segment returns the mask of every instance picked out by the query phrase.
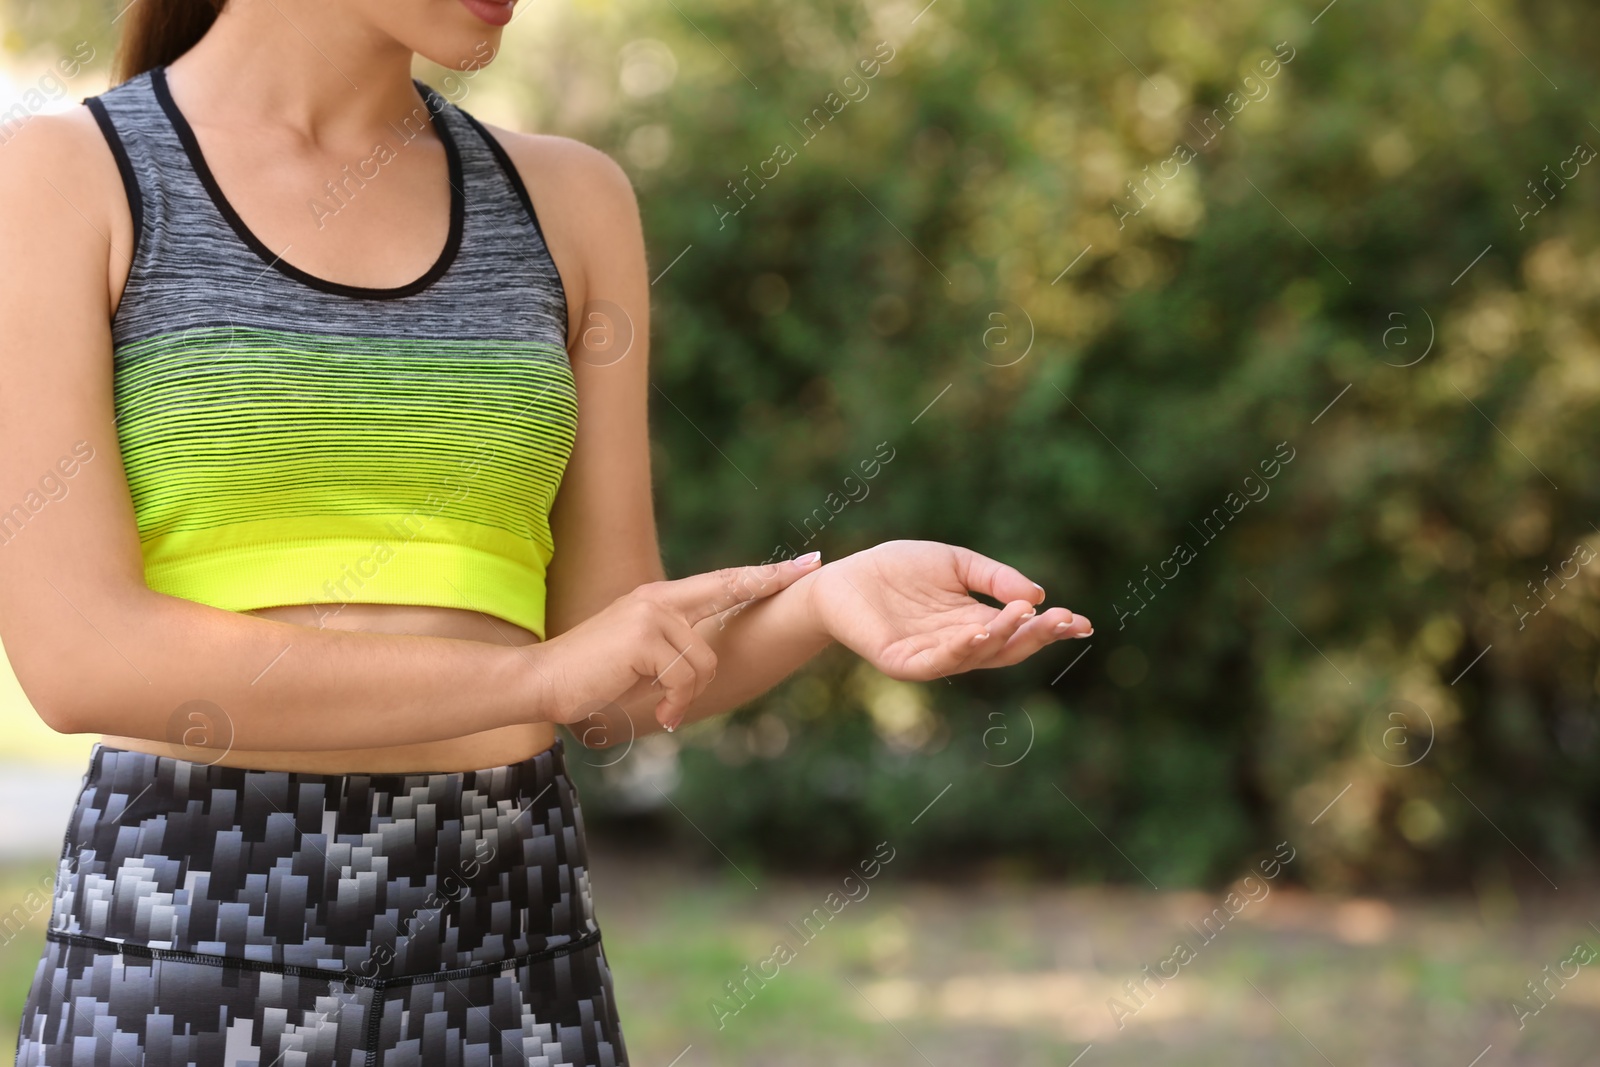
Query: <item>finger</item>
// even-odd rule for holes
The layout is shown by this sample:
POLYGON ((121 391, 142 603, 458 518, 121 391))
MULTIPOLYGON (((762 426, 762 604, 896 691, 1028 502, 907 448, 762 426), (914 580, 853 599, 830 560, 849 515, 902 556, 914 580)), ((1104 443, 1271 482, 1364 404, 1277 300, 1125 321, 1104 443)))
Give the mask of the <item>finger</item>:
POLYGON ((1048 640, 1063 640, 1089 636, 1093 631, 1092 621, 1086 616, 1078 615, 1063 607, 1054 607, 1047 610, 1034 620, 1046 633, 1048 640))
POLYGON ((664 726, 675 725, 693 700, 696 678, 692 667, 684 663, 687 653, 662 634, 654 645, 655 672, 652 681, 664 691, 654 710, 654 717, 664 726))
POLYGON ((1065 607, 1058 606, 1045 609, 1020 627, 1017 634, 1031 637, 1036 634, 1041 637, 1044 643, 1087 636, 1093 632, 1092 623, 1087 617, 1075 614, 1065 607))
POLYGON ((630 718, 636 713, 654 716, 655 710, 663 698, 663 692, 660 686, 654 684, 652 675, 639 677, 634 684, 614 701, 630 718))
POLYGON ((694 675, 694 686, 690 702, 699 698, 709 684, 712 676, 716 673, 717 657, 709 644, 686 622, 676 621, 669 628, 666 634, 669 641, 683 653, 683 657, 672 669, 676 671, 692 670, 694 675))
POLYGON ((984 667, 1003 667, 1020 662, 1046 646, 1061 640, 1083 635, 1089 629, 1088 620, 1073 616, 1066 608, 1054 607, 1025 622, 991 658, 983 663, 984 667))
POLYGON ((1033 605, 1025 600, 1014 600, 1004 606, 983 631, 969 641, 962 658, 962 670, 982 666, 1004 648, 1023 624, 1032 620, 1036 615, 1033 605))
POLYGON ((1045 596, 1043 588, 1025 576, 1016 568, 960 546, 950 546, 954 552, 957 575, 968 590, 979 592, 1002 602, 1025 600, 1031 605, 1041 603, 1045 596))
POLYGON ((677 650, 677 655, 662 670, 657 680, 664 686, 668 675, 672 675, 673 691, 669 707, 662 711, 659 721, 669 729, 674 729, 691 704, 704 692, 715 672, 717 659, 713 650, 687 623, 668 615, 661 633, 669 645, 677 650))
POLYGON ((1087 617, 1082 615, 1074 615, 1068 624, 1066 629, 1057 631, 1061 638, 1083 638, 1091 636, 1094 632, 1093 622, 1087 617))
POLYGON ((761 565, 725 568, 659 584, 656 593, 658 601, 681 615, 692 625, 721 612, 775 594, 817 568, 820 562, 820 553, 813 552, 791 560, 761 565))
POLYGON ((964 670, 962 665, 974 646, 974 638, 986 632, 999 611, 991 609, 995 614, 985 623, 972 623, 943 632, 920 635, 905 640, 905 646, 921 645, 906 654, 901 669, 903 673, 894 675, 898 680, 925 681, 946 677, 964 670))

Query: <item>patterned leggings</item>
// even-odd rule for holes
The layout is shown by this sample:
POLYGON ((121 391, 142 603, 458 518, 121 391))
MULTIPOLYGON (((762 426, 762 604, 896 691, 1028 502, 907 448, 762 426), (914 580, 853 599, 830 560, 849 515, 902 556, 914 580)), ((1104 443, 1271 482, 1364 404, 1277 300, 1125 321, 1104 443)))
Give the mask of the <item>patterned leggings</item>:
POLYGON ((588 880, 582 817, 558 739, 553 748, 516 764, 468 772, 328 775, 231 768, 95 745, 59 860, 48 940, 23 1011, 17 1065, 370 1067, 403 1065, 616 1067, 628 1063, 588 880))

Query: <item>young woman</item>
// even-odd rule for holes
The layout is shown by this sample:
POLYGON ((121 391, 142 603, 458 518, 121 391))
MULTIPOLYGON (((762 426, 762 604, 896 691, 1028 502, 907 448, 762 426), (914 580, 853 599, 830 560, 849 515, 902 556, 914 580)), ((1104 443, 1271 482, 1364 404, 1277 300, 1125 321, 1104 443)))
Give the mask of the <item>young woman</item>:
POLYGON ((574 141, 489 128, 410 74, 414 53, 469 75, 495 54, 512 2, 481 0, 139 0, 125 9, 118 85, 68 115, 32 118, 0 155, 0 365, 0 636, 26 694, 52 729, 100 734, 65 836, 46 944, 20 1024, 19 1064, 624 1064, 627 1058, 588 880, 582 819, 555 726, 596 747, 725 712, 764 692, 835 640, 896 678, 924 680, 1013 663, 1090 627, 1014 569, 956 546, 897 540, 825 565, 812 558, 664 580, 652 515, 647 433, 648 277, 636 204, 624 173, 605 155, 574 141), (630 320, 635 343, 625 356, 591 350, 582 309, 601 307, 630 320))

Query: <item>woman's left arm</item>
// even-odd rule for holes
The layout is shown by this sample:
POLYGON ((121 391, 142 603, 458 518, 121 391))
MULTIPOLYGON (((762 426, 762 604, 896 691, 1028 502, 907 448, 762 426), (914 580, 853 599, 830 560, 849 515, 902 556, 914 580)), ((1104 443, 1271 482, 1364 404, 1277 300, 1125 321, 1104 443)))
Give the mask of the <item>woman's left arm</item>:
MULTIPOLYGON (((547 639, 567 631, 639 585, 664 579, 653 512, 648 425, 649 281, 637 201, 625 172, 607 155, 571 139, 494 131, 524 180, 565 287, 569 310, 569 351, 578 394, 578 434, 550 519, 558 552, 547 576, 547 639)), ((926 679, 1015 662, 1054 640, 1084 635, 1090 624, 1063 608, 1034 611, 1044 592, 1014 569, 962 548, 923 541, 893 541, 828 564, 802 577, 787 589, 703 621, 694 628, 716 656, 717 674, 685 715, 698 720, 731 710, 768 691, 836 639, 896 678, 926 679), (1005 603, 998 609, 971 598, 970 589, 1005 603)), ((585 746, 606 747, 661 728, 651 714, 661 692, 642 689, 571 729, 585 746)))
POLYGON ((836 639, 890 677, 926 682, 973 670, 1014 665, 1054 641, 1087 636, 1093 633, 1091 621, 1062 607, 1039 609, 1045 591, 1012 567, 965 548, 931 541, 891 540, 813 570, 773 596, 751 602, 696 626, 723 666, 685 716, 696 720, 731 710, 766 691, 836 639), (1002 602, 999 608, 977 601, 972 591, 1002 602))
MULTIPOLYGON (((1052 642, 1092 635, 1091 621, 1062 607, 1039 610, 1045 592, 1016 569, 965 548, 931 541, 888 541, 813 570, 771 596, 744 602, 693 627, 716 657, 717 673, 679 721, 694 721, 730 711, 764 693, 836 640, 888 675, 903 680, 928 681, 977 669, 1014 665, 1052 642), (1004 603, 998 608, 976 600, 973 591, 1004 603)), ((651 713, 660 692, 641 690, 572 729, 590 747, 609 747, 660 728, 651 713)), ((795 566, 787 561, 770 565, 773 569, 795 566)))

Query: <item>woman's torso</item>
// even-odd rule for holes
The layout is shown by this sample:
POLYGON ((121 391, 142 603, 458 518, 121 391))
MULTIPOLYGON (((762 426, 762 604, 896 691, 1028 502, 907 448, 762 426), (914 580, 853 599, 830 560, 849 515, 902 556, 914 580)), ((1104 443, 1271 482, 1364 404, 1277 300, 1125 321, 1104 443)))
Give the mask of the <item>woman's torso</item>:
MULTIPOLYGON (((172 95, 193 128, 214 179, 246 226, 271 249, 283 249, 283 260, 302 272, 344 285, 377 288, 398 287, 426 273, 448 238, 451 204, 446 155, 438 138, 413 140, 381 166, 381 180, 367 182, 341 203, 334 212, 307 210, 307 198, 282 195, 285 189, 319 189, 351 160, 371 156, 371 137, 351 131, 336 143, 313 147, 283 128, 275 132, 207 121, 203 93, 185 92, 182 61, 173 64, 172 95)), ((430 743, 342 750, 231 751, 203 758, 209 763, 265 769, 333 773, 467 770, 515 763, 549 747, 556 736, 551 723, 529 723, 430 743)), ((249 614, 304 626, 389 634, 408 634, 521 646, 539 642, 535 632, 487 612, 454 607, 348 601, 275 605, 249 609, 249 614)), ((178 745, 107 734, 103 742, 115 747, 191 759, 199 757, 178 745)), ((108 293, 114 310, 123 298, 132 262, 113 259, 108 293)), ((133 234, 132 213, 125 202, 111 212, 127 248, 133 234)), ((557 248, 548 250, 564 279, 581 279, 581 272, 569 268, 557 248)), ((581 306, 581 294, 568 292, 561 306, 581 306)))

